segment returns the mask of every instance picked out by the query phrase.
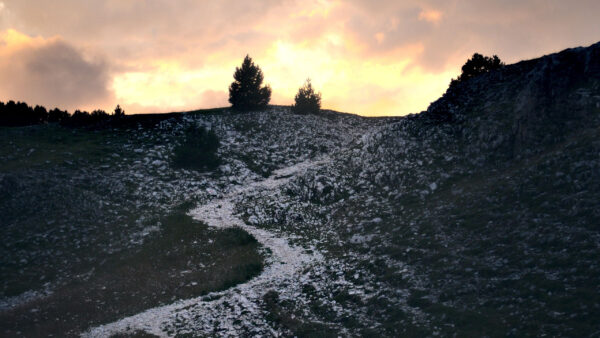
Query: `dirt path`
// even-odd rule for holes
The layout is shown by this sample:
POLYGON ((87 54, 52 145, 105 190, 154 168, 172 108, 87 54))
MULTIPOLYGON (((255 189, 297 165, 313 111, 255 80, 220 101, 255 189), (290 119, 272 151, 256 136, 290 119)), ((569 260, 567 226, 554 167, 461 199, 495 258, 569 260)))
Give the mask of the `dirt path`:
POLYGON ((117 333, 143 331, 163 337, 179 333, 193 332, 198 333, 216 333, 221 336, 237 336, 241 333, 256 334, 275 334, 265 319, 259 303, 262 296, 270 289, 276 290, 282 298, 292 298, 300 292, 301 282, 309 277, 303 274, 307 267, 322 262, 322 256, 313 248, 306 249, 288 244, 288 237, 248 225, 234 213, 236 197, 258 191, 271 190, 275 193, 277 188, 286 183, 295 176, 326 162, 326 159, 317 161, 307 161, 275 171, 269 178, 232 191, 222 198, 198 207, 189 213, 195 218, 215 228, 239 227, 254 236, 270 252, 267 258, 264 271, 254 279, 224 291, 211 293, 205 296, 180 301, 164 306, 149 309, 139 314, 91 329, 82 336, 89 337, 105 337, 117 333))

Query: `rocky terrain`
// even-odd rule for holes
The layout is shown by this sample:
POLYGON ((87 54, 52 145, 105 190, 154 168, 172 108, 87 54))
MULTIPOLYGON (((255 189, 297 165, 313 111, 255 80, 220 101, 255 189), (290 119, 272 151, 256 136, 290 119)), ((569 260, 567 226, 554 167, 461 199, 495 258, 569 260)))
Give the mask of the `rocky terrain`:
POLYGON ((2 217, 0 329, 4 336, 86 335, 231 336, 592 336, 600 334, 600 137, 600 43, 510 65, 454 86, 423 113, 400 118, 367 118, 331 112, 314 115, 293 115, 286 106, 242 114, 224 110, 188 112, 152 127, 90 131, 50 125, 1 129, 3 149, 0 155, 0 213, 2 217), (210 174, 172 167, 173 150, 190 124, 213 129, 221 140, 219 168, 210 174))

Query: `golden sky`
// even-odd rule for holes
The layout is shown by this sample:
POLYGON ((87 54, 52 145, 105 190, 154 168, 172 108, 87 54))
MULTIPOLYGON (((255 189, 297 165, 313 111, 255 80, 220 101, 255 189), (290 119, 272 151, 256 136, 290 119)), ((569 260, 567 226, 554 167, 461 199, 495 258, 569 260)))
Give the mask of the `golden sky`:
POLYGON ((228 88, 235 68, 248 53, 260 67, 273 90, 271 104, 292 104, 295 93, 308 77, 322 94, 322 107, 364 115, 403 115, 422 111, 445 91, 451 78, 459 75, 461 66, 474 52, 499 55, 501 59, 509 63, 558 51, 565 48, 591 44, 600 39, 600 27, 597 16, 600 12, 600 0, 564 1, 560 0, 394 1, 360 0, 341 1, 319 0, 208 1, 185 0, 102 0, 94 1, 68 0, 0 0, 0 101, 19 100, 51 107, 110 110, 119 102, 128 113, 165 112, 228 106, 228 88))

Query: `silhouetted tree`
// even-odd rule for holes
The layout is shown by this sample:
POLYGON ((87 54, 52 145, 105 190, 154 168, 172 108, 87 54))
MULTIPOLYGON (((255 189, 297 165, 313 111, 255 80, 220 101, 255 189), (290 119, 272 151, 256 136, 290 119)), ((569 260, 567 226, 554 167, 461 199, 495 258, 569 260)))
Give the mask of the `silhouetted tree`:
POLYGON ((46 123, 48 120, 48 113, 45 107, 37 105, 36 105, 34 109, 33 110, 33 118, 36 124, 39 123, 46 123))
POLYGON ((236 67, 234 75, 235 81, 230 84, 229 91, 229 101, 234 109, 245 111, 261 109, 266 107, 270 101, 271 89, 268 85, 261 87, 264 78, 261 70, 259 66, 255 65, 251 58, 247 55, 244 59, 241 67, 236 67))
POLYGON ((121 105, 117 105, 115 109, 114 110, 113 116, 117 118, 121 118, 121 117, 125 116, 125 111, 119 106, 121 105))
POLYGON ((91 124, 93 120, 91 116, 88 111, 75 110, 75 111, 67 121, 65 121, 67 125, 72 126, 79 127, 86 126, 91 124))
POLYGON ((67 111, 63 111, 57 108, 55 108, 49 112, 48 118, 48 122, 61 122, 67 120, 70 116, 68 112, 67 111))
POLYGON ((498 69, 506 65, 501 61, 497 55, 493 55, 492 57, 484 56, 478 53, 474 53, 472 58, 468 59, 466 63, 461 67, 462 73, 458 78, 451 81, 451 86, 455 85, 458 83, 487 72, 498 69))
POLYGON ((109 117, 109 115, 103 110, 97 109, 92 112, 90 116, 90 123, 95 124, 97 124, 108 121, 109 117))
POLYGON ((92 116, 97 117, 104 118, 108 117, 108 115, 105 111, 100 109, 95 109, 91 114, 92 116))
POLYGON ((310 79, 307 79, 304 85, 298 91, 295 97, 295 103, 292 107, 293 112, 301 114, 313 113, 317 113, 320 111, 321 103, 321 93, 315 92, 312 86, 310 79))

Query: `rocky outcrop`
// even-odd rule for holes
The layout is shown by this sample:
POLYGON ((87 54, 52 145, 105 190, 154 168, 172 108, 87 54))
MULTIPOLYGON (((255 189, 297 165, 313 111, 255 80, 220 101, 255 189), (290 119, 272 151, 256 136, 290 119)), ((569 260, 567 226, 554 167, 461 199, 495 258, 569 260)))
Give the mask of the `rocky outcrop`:
POLYGON ((600 118, 600 42, 585 48, 581 47, 566 50, 536 59, 520 62, 460 83, 450 87, 442 97, 431 104, 420 116, 435 123, 451 123, 460 125, 465 134, 466 141, 486 147, 491 144, 494 148, 502 148, 512 157, 535 153, 542 145, 549 145, 562 140, 569 134, 581 128, 599 124, 600 118))

